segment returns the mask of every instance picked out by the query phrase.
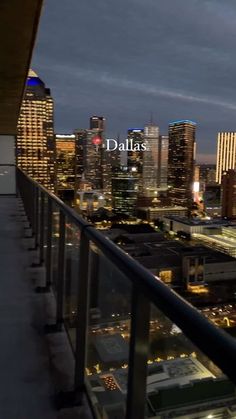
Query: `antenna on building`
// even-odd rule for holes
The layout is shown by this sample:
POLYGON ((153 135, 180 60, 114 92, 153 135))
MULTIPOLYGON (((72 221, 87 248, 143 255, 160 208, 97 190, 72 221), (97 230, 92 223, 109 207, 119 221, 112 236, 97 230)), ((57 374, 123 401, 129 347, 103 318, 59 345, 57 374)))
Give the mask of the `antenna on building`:
POLYGON ((120 133, 118 131, 117 136, 117 141, 119 145, 120 143, 120 133))
POLYGON ((151 110, 150 115, 150 125, 154 124, 153 123, 153 113, 151 110))

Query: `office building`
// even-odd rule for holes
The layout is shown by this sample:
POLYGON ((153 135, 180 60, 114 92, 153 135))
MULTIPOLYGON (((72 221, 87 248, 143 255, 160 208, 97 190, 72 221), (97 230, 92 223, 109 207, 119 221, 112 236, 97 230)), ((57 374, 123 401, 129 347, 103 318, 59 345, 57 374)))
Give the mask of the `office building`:
POLYGON ((143 154, 142 159, 143 157, 142 180, 142 194, 146 194, 147 191, 154 191, 158 188, 159 166, 160 162, 159 155, 160 150, 159 149, 159 127, 151 123, 144 127, 144 136, 143 140, 146 145, 147 149, 144 151, 138 153, 143 154))
POLYGON ((159 162, 158 167, 159 165, 158 178, 158 187, 163 188, 167 188, 168 165, 168 157, 169 137, 166 135, 160 135, 159 140, 159 162))
POLYGON ((190 208, 192 204, 193 196, 194 169, 195 155, 195 139, 196 123, 188 120, 178 120, 169 124, 169 144, 168 167, 168 185, 170 188, 170 197, 173 204, 190 208))
POLYGON ((222 217, 232 218, 236 218, 236 170, 231 169, 224 173, 222 177, 222 217))
POLYGON ((204 208, 207 215, 211 217, 217 217, 221 216, 221 185, 215 183, 214 185, 213 183, 205 186, 203 196, 204 208))
POLYGON ((204 191, 206 185, 215 184, 216 182, 216 165, 214 164, 204 164, 200 165, 200 190, 203 191, 204 191))
POLYGON ((105 123, 106 119, 102 116, 94 116, 90 117, 90 130, 97 129, 102 133, 106 132, 105 131, 105 123))
POLYGON ((236 132, 218 132, 217 147, 217 155, 216 178, 216 182, 221 184, 222 180, 222 176, 224 172, 228 171, 230 169, 236 169, 236 132))
POLYGON ((124 166, 120 168, 114 168, 112 172, 112 192, 113 208, 115 212, 117 212, 132 216, 135 214, 138 195, 139 181, 139 177, 135 169, 136 168, 130 169, 124 166))
POLYGON ((25 94, 22 102, 19 119, 18 120, 16 153, 18 166, 37 181, 42 184, 50 190, 54 190, 54 169, 55 153, 54 130, 53 107, 53 100, 50 91, 34 71, 30 70, 27 78, 25 94))
MULTIPOLYGON (((105 147, 105 127, 106 119, 102 116, 93 116, 91 117, 90 118, 90 130, 97 130, 97 134, 102 138, 102 147, 101 154, 102 152, 101 160, 102 182, 102 188, 104 192, 111 193, 111 179, 112 157, 111 159, 109 155, 111 153, 107 153, 105 147)), ((114 153, 115 155, 118 153, 114 153)))
POLYGON ((72 198, 74 196, 75 184, 75 135, 73 134, 70 135, 66 134, 55 134, 56 159, 56 168, 55 172, 56 174, 56 178, 55 191, 62 199, 66 199, 69 194, 72 198))
POLYGON ((86 189, 95 190, 102 190, 103 185, 102 178, 103 170, 102 172, 103 139, 98 128, 88 130, 80 129, 74 131, 75 137, 75 142, 76 176, 76 183, 75 187, 76 191, 80 190, 85 188, 81 184, 86 185, 86 189))
MULTIPOLYGON (((142 152, 138 150, 130 150, 128 151, 127 152, 127 166, 132 172, 132 170, 136 172, 138 177, 139 177, 139 192, 142 192, 143 188, 143 160, 144 152, 142 152)), ((142 128, 129 128, 127 138, 129 146, 130 145, 138 144, 140 145, 144 143, 144 129, 142 128)))
POLYGON ((137 214, 138 218, 152 222, 156 220, 161 220, 165 217, 170 215, 185 216, 187 215, 187 208, 175 206, 153 205, 152 206, 146 207, 138 207, 137 210, 137 214))

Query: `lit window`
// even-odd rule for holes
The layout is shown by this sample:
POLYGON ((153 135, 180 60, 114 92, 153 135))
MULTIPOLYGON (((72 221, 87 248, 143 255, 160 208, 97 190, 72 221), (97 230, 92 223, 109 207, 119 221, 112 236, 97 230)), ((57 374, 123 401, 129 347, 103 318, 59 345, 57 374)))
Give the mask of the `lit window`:
POLYGON ((166 271, 161 271, 159 272, 159 276, 162 281, 166 283, 171 283, 172 281, 172 271, 170 270, 166 271))

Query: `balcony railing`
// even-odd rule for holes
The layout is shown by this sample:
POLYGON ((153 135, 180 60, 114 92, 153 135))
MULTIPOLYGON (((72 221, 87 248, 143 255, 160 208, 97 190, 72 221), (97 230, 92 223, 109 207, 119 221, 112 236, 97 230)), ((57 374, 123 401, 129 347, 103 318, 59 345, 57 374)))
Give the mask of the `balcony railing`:
POLYGON ((103 418, 116 417, 130 419, 142 419, 146 417, 162 417, 160 412, 189 406, 186 398, 189 390, 191 395, 188 400, 196 406, 208 401, 224 406, 224 400, 233 400, 236 380, 236 342, 233 338, 212 324, 197 310, 87 222, 59 199, 17 168, 17 178, 18 192, 23 201, 27 216, 32 228, 36 246, 39 250, 39 264, 45 264, 46 270, 44 291, 54 290, 56 302, 56 323, 51 327, 59 331, 65 326, 75 355, 74 388, 75 395, 86 391, 96 417, 103 418))

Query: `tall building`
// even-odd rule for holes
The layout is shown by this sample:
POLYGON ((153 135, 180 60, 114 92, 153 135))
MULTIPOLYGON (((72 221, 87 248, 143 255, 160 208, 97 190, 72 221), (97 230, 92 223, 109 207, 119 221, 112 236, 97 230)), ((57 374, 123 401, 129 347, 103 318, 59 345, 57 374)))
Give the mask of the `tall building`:
POLYGON ((170 188, 170 192, 169 192, 172 204, 179 205, 190 208, 192 203, 192 196, 194 176, 195 148, 195 139, 196 123, 188 120, 178 120, 169 124, 169 144, 168 167, 168 185, 170 188))
POLYGON ((236 218, 236 170, 231 169, 222 175, 222 217, 232 218, 236 218))
POLYGON ((217 155, 216 178, 216 182, 221 184, 222 178, 223 173, 231 169, 236 169, 236 132, 218 132, 217 147, 217 155))
POLYGON ((159 133, 159 127, 153 124, 154 123, 150 123, 144 127, 144 135, 143 140, 146 145, 147 149, 144 151, 138 153, 143 154, 142 159, 143 159, 142 176, 142 194, 145 195, 146 191, 156 190, 158 186, 159 174, 160 159, 159 155, 160 151, 159 142, 160 144, 159 133))
POLYGON ((158 175, 158 187, 162 188, 166 188, 167 186, 168 166, 168 157, 169 137, 166 135, 160 135, 159 140, 159 161, 158 168, 159 166, 158 175))
POLYGON ((138 195, 139 183, 139 178, 134 168, 130 169, 127 167, 122 166, 119 168, 114 168, 112 172, 112 189, 113 209, 117 212, 132 216, 135 214, 138 195))
POLYGON ((94 116, 90 117, 90 130, 97 130, 97 134, 103 139, 102 146, 101 168, 102 172, 102 188, 104 192, 111 192, 111 162, 107 152, 106 153, 105 146, 105 125, 106 121, 105 117, 101 116, 94 116))
POLYGON ((103 188, 102 173, 103 175, 102 167, 103 145, 103 140, 100 134, 98 129, 85 130, 84 129, 80 130, 75 130, 76 152, 76 184, 75 189, 80 191, 81 187, 81 182, 86 183, 86 188, 89 188, 91 190, 100 190, 103 188))
POLYGON ((17 142, 16 147, 17 165, 26 172, 33 178, 50 190, 54 190, 54 169, 55 153, 54 130, 53 107, 53 100, 50 93, 50 89, 46 88, 44 82, 38 77, 36 73, 30 70, 27 80, 25 94, 22 104, 18 121, 17 142))
POLYGON ((221 186, 218 184, 214 183, 214 184, 205 185, 203 196, 204 209, 207 215, 214 218, 217 217, 221 216, 222 211, 221 206, 221 186))
POLYGON ((212 164, 204 164, 200 165, 200 189, 204 191, 206 185, 213 184, 217 183, 216 182, 216 165, 212 164))
POLYGON ((103 133, 105 132, 105 123, 106 119, 102 116, 93 116, 91 117, 90 118, 90 129, 97 129, 103 133))
MULTIPOLYGON (((127 166, 129 171, 130 171, 134 170, 139 178, 139 192, 142 192, 143 188, 142 184, 143 178, 143 157, 144 153, 137 150, 132 150, 134 151, 127 151, 127 166)), ((134 144, 140 144, 144 143, 144 129, 142 128, 130 128, 129 130, 128 128, 128 133, 127 137, 129 145, 134 144)))
POLYGON ((71 194, 73 198, 75 187, 75 134, 68 135, 64 134, 55 134, 56 158, 56 183, 55 188, 56 192, 62 199, 66 199, 71 194))

